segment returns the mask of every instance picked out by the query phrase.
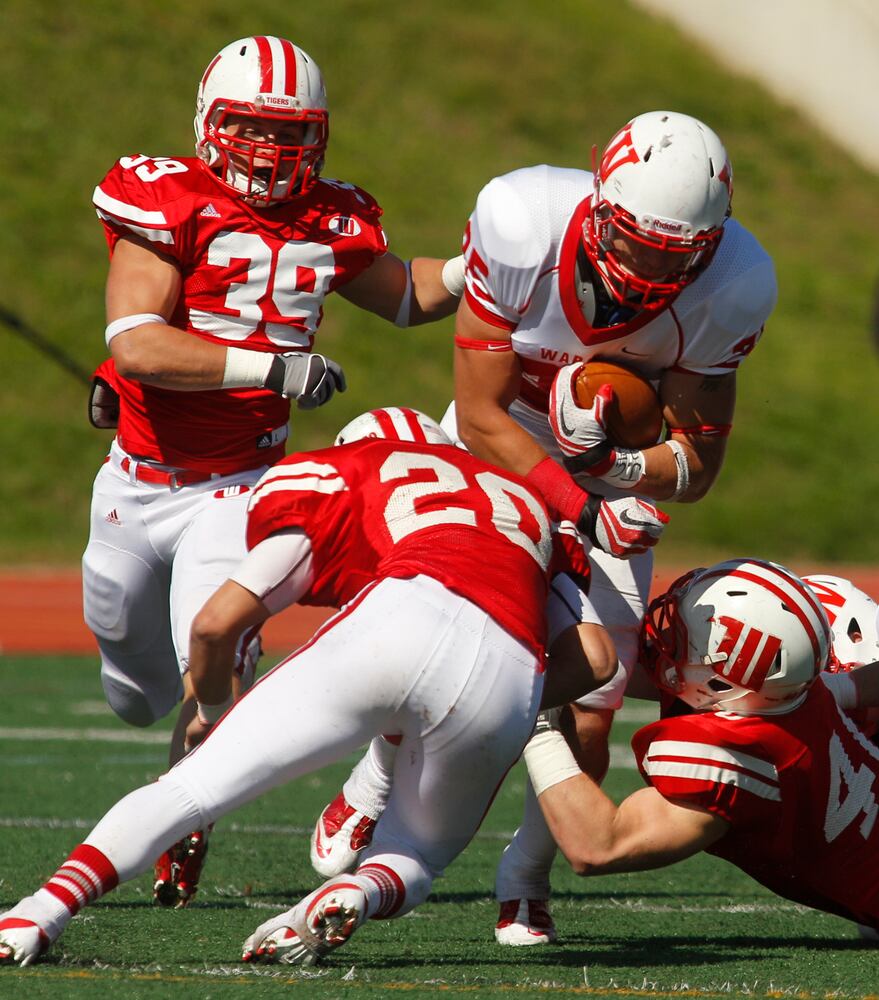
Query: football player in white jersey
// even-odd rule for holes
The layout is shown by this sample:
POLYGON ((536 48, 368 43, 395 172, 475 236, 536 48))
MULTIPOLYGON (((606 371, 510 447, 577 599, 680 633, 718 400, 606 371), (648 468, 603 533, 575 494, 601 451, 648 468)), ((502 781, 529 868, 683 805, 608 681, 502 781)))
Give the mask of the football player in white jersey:
MULTIPOLYGON (((244 554, 244 516, 249 490, 266 468, 284 456, 291 400, 304 410, 322 405, 346 386, 340 365, 312 351, 327 294, 335 290, 355 304, 403 327, 437 319, 455 310, 463 284, 463 264, 419 257, 407 263, 388 252, 379 206, 365 190, 321 176, 329 135, 327 101, 320 69, 307 53, 286 39, 258 35, 230 43, 211 60, 197 89, 195 157, 122 156, 95 190, 94 203, 110 246, 106 338, 112 358, 99 369, 92 400, 93 423, 118 429, 94 487, 89 542, 83 558, 84 614, 101 650, 103 688, 111 708, 127 723, 145 727, 165 716, 184 698, 171 753, 172 762, 183 753, 183 734, 195 708, 186 680, 190 627, 195 614, 244 554)), ((194 893, 205 839, 201 835, 161 862, 156 881, 157 900, 183 906, 194 893)), ((238 660, 241 686, 247 687, 259 646, 254 632, 242 637, 238 660)))
MULTIPOLYGON (((464 236, 466 290, 456 318, 455 414, 443 422, 471 452, 526 476, 541 488, 554 518, 576 522, 582 515, 587 491, 608 496, 636 495, 668 502, 695 502, 708 493, 721 468, 734 416, 737 368, 757 343, 777 298, 773 263, 753 235, 731 218, 732 172, 725 148, 710 127, 684 114, 660 111, 639 115, 624 126, 607 145, 594 173, 543 165, 518 170, 490 181, 480 192, 464 236), (572 387, 581 363, 596 359, 615 361, 651 380, 658 390, 668 430, 666 439, 642 450, 615 449, 605 438, 602 394, 590 411, 577 406, 572 387)), ((639 630, 652 575, 651 554, 626 559, 593 550, 590 600, 615 642, 621 666, 613 682, 574 705, 581 766, 600 781, 608 767, 607 734, 636 658, 639 630)), ((529 788, 523 822, 501 860, 495 887, 501 910, 495 934, 501 944, 541 944, 556 934, 548 909, 549 873, 556 848, 529 788)), ((362 817, 381 808, 369 791, 379 787, 391 753, 376 740, 352 784, 330 805, 329 833, 339 834, 341 816, 353 831, 362 817)))

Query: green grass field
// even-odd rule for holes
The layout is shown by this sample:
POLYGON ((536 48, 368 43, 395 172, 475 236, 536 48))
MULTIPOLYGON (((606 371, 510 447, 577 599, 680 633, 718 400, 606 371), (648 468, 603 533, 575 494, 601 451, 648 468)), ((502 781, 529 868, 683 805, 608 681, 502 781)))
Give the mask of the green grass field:
MULTIPOLYGON (((78 916, 43 964, 28 969, 0 968, 0 998, 38 1000, 112 996, 116 1000, 250 997, 280 997, 295 989, 319 998, 418 996, 754 997, 861 998, 879 996, 879 952, 862 946, 846 922, 777 899, 724 862, 702 857, 664 871, 583 881, 556 862, 554 912, 562 939, 556 946, 501 950, 491 938, 496 909, 491 896, 495 863, 518 818, 525 774, 520 765, 510 774, 475 840, 435 886, 430 901, 405 919, 367 924, 328 964, 309 971, 247 966, 238 961, 241 941, 258 924, 319 884, 308 863, 307 833, 322 806, 335 794, 352 761, 348 760, 277 791, 222 821, 216 829, 198 901, 186 911, 167 911, 151 906, 149 874, 134 880, 78 916)), ((34 658, 0 660, 0 747, 4 768, 0 810, 3 864, 0 909, 37 888, 115 799, 163 771, 167 725, 144 731, 125 728, 104 706, 95 664, 84 658, 34 658)), ((613 730, 613 762, 606 788, 619 798, 640 784, 628 750, 629 736, 652 710, 633 701, 613 730)))

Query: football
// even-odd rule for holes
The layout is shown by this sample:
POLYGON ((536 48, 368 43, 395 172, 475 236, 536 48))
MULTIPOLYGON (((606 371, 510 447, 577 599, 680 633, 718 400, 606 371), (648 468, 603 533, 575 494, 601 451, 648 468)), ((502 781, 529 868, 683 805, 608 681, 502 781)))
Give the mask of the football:
POLYGON ((662 406, 655 390, 649 381, 627 368, 607 361, 593 361, 585 364, 577 378, 575 386, 577 401, 584 408, 591 408, 596 391, 604 384, 610 384, 614 391, 614 399, 605 412, 605 420, 608 439, 614 445, 627 448, 643 448, 657 443, 663 426, 662 406))

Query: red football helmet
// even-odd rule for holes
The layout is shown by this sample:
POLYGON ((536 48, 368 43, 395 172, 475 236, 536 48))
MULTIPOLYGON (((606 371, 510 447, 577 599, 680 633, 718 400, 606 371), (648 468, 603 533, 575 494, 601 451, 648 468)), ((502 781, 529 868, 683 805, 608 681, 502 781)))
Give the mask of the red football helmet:
POLYGON ((667 593, 650 604, 642 631, 642 663, 652 672, 657 685, 698 710, 730 711, 743 715, 779 714, 797 708, 811 683, 828 662, 831 634, 826 614, 813 591, 785 567, 759 560, 740 559, 693 571, 676 581, 667 593))
POLYGON ((256 36, 238 40, 224 47, 209 64, 199 84, 194 124, 197 154, 227 188, 254 205, 268 205, 304 194, 316 181, 322 167, 328 139, 328 112, 324 84, 319 67, 302 49, 285 39, 272 36, 256 36))
POLYGON ((630 120, 608 144, 594 173, 594 192, 590 212, 583 226, 584 249, 594 267, 601 273, 611 294, 619 303, 653 309, 659 308, 699 275, 710 262, 722 236, 723 224, 731 211, 732 173, 726 152, 717 135, 699 120, 674 112, 650 112, 630 120))
POLYGON ((387 407, 366 412, 353 419, 340 430, 334 442, 336 446, 367 438, 379 438, 427 444, 452 444, 451 440, 436 421, 420 411, 403 407, 387 407))

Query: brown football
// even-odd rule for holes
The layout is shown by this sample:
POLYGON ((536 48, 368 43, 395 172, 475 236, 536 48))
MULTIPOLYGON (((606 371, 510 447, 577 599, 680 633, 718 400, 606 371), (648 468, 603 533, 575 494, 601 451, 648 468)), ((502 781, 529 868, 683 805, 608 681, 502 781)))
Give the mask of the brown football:
POLYGON ((591 408, 596 391, 604 384, 610 384, 614 390, 614 400, 604 413, 608 438, 614 445, 630 448, 643 448, 657 443, 663 426, 662 407, 658 396, 651 383, 628 368, 606 361, 596 361, 585 364, 576 381, 576 394, 578 403, 585 408, 591 408))

